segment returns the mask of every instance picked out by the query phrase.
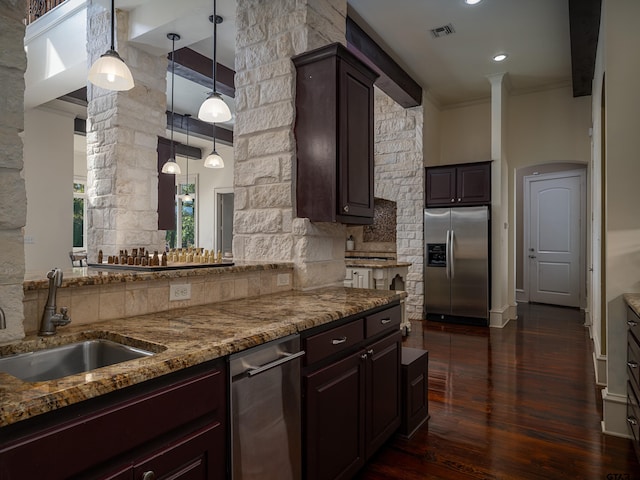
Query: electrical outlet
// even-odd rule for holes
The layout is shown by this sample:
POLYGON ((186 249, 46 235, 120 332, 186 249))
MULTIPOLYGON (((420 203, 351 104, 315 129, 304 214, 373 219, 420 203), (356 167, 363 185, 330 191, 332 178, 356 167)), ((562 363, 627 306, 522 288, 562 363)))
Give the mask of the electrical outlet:
POLYGON ((191 298, 191 284, 171 284, 170 287, 170 292, 169 301, 187 300, 191 298))
POLYGON ((278 274, 277 277, 277 286, 285 286, 289 285, 290 281, 290 274, 278 274))

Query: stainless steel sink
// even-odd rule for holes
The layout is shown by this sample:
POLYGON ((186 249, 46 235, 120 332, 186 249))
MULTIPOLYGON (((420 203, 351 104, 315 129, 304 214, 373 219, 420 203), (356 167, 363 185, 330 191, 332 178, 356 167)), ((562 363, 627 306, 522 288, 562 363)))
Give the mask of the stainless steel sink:
POLYGON ((0 357, 0 372, 4 372, 26 381, 33 382, 51 380, 78 373, 84 372, 126 361, 147 356, 153 355, 153 352, 103 339, 95 339, 82 341, 30 352, 11 355, 0 357))

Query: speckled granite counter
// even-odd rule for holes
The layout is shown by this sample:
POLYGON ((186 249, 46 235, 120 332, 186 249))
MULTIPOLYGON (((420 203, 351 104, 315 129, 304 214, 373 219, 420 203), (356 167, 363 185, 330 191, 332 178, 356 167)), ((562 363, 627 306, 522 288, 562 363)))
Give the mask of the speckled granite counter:
MULTIPOLYGON (((159 271, 139 271, 115 270, 107 268, 102 269, 98 267, 77 267, 65 269, 63 273, 63 282, 62 287, 73 287, 95 285, 105 285, 117 283, 167 279, 178 279, 182 278, 215 275, 226 275, 232 273, 251 272, 268 270, 289 269, 293 267, 293 263, 270 263, 249 262, 245 263, 236 263, 232 266, 204 268, 189 268, 159 271)), ((23 286, 25 292, 35 290, 48 288, 47 272, 42 273, 27 272, 23 286)))
POLYGON ((624 293, 623 297, 625 301, 631 308, 636 314, 640 316, 640 293, 624 293))
POLYGON ((0 355, 91 338, 106 338, 157 351, 155 355, 56 380, 32 383, 22 381, 5 373, 0 373, 0 427, 8 425, 47 412, 217 358, 293 333, 298 332, 370 309, 399 301, 407 295, 403 292, 366 290, 335 287, 303 292, 292 291, 167 311, 86 325, 71 325, 61 328, 56 336, 49 338, 30 336, 17 344, 0 346, 0 355))

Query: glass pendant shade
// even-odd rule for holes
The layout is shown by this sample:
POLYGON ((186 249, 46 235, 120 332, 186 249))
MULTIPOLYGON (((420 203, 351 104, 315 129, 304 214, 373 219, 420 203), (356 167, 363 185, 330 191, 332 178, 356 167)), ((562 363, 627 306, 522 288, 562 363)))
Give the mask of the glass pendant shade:
POLYGON ((215 149, 205 158, 204 165, 207 168, 224 168, 224 162, 222 158, 215 149))
POLYGON ((175 161, 174 159, 170 159, 166 162, 165 162, 162 168, 161 172, 167 174, 181 174, 181 170, 179 166, 175 161))
POLYGON ((88 80, 95 85, 102 88, 115 91, 121 91, 130 90, 134 85, 134 81, 131 72, 123 60, 115 50, 108 50, 93 64, 89 71, 88 80))
POLYGON ((231 120, 232 115, 228 106, 218 92, 212 92, 202 104, 198 113, 198 118, 203 121, 210 123, 219 123, 231 120))

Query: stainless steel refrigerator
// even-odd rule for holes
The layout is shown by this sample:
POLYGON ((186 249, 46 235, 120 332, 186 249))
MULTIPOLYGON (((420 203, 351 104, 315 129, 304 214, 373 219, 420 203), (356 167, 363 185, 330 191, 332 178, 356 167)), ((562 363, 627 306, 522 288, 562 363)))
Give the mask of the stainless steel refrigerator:
POLYGON ((452 321, 487 325, 489 316, 490 280, 490 264, 489 259, 490 245, 489 206, 474 207, 434 208, 424 209, 425 266, 425 313, 427 319, 441 321, 452 321))

